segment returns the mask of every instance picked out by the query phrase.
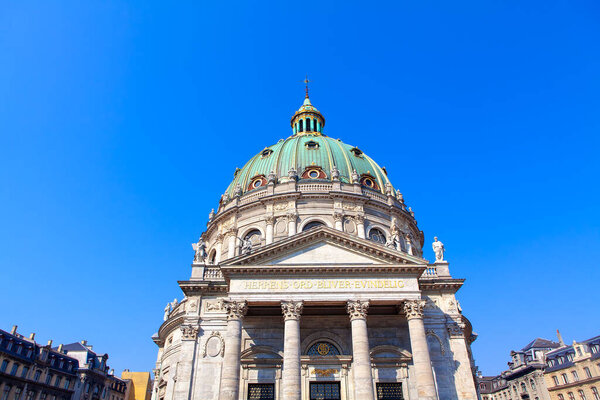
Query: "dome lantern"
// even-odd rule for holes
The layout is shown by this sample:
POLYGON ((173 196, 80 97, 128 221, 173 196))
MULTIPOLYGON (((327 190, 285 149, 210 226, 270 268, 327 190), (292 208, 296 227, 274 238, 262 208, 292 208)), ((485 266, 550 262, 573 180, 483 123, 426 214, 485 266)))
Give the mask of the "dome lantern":
POLYGON ((301 107, 294 114, 291 119, 291 126, 293 131, 293 135, 302 134, 322 135, 325 120, 322 114, 310 103, 308 84, 308 79, 305 79, 306 87, 306 92, 304 101, 301 107))

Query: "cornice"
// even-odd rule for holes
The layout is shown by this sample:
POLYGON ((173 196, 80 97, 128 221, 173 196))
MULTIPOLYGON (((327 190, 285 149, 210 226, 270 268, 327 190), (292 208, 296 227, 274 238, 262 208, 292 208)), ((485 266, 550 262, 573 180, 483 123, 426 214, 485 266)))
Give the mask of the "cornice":
POLYGON ((432 291, 439 290, 451 290, 454 292, 458 291, 461 288, 465 281, 465 279, 442 278, 443 279, 419 278, 419 285, 420 289, 424 291, 428 290, 432 291))
POLYGON ((175 318, 170 318, 162 324, 158 331, 158 335, 160 339, 164 341, 164 340, 168 335, 170 333, 175 329, 181 325, 184 321, 185 314, 183 313, 175 318))
POLYGON ((178 281, 179 286, 186 296, 191 296, 199 294, 227 292, 228 286, 224 281, 218 281, 191 280, 187 281, 178 281))
POLYGON ((315 275, 322 275, 334 273, 343 273, 345 276, 349 274, 362 275, 366 273, 373 274, 399 274, 412 275, 416 277, 420 276, 427 266, 421 265, 396 265, 378 264, 356 265, 347 265, 337 264, 325 265, 321 264, 319 265, 264 265, 260 266, 252 265, 236 265, 222 266, 221 270, 225 278, 228 280, 235 275, 304 275, 308 274, 315 275))

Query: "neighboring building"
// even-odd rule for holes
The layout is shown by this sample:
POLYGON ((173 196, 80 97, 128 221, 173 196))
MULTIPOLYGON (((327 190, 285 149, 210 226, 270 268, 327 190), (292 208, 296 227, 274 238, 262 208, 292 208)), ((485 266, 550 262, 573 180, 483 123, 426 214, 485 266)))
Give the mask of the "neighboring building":
POLYGON ((547 353, 546 360, 545 378, 552 400, 600 400, 600 335, 579 343, 574 341, 571 346, 564 346, 547 353))
POLYGON ((544 355, 554 349, 558 348, 561 344, 545 339, 537 338, 519 351, 511 351, 511 361, 508 363, 509 369, 496 376, 478 377, 478 387, 482 400, 509 400, 513 399, 550 400, 550 396, 547 389, 544 378, 543 373, 545 365, 544 360, 544 355))
POLYGON ((10 333, 0 329, 0 400, 71 400, 73 395, 77 380, 78 360, 68 356, 61 352, 61 346, 57 349, 51 349, 52 340, 45 346, 37 344, 34 339, 34 333, 28 339, 17 333, 17 326, 14 326, 10 333))
POLYGON ((127 397, 127 383, 109 372, 109 367, 107 364, 108 354, 98 354, 93 351, 93 347, 84 341, 63 345, 62 350, 72 357, 79 361, 79 368, 78 373, 79 381, 74 394, 73 400, 125 400, 127 397))
MULTIPOLYGON (((452 277, 443 255, 443 244, 435 239, 436 263, 424 260, 425 237, 403 195, 392 187, 385 170, 359 149, 324 134, 325 117, 311 104, 307 94, 303 104, 291 119, 292 135, 264 149, 253 127, 260 132, 260 124, 249 123, 248 141, 262 150, 234 173, 234 179, 221 199, 217 213, 210 212, 208 226, 197 244, 190 279, 178 282, 186 298, 167 305, 162 326, 153 338, 158 347, 153 400, 323 399, 366 400, 382 399, 473 400, 477 398, 470 347, 475 336, 455 296, 465 280, 452 277)), ((200 169, 208 171, 198 184, 217 185, 209 171, 217 166, 205 165, 200 169)), ((414 167, 397 162, 398 175, 408 179, 414 167)), ((368 135, 365 142, 379 140, 375 135, 368 135)), ((208 145, 206 151, 226 151, 208 145)), ((349 110, 349 119, 362 111, 349 110)), ((368 116, 362 115, 357 120, 368 122, 368 116)), ((401 140, 389 146, 403 146, 401 140)))
POLYGON ((133 372, 125 369, 121 375, 121 379, 131 381, 131 385, 129 393, 128 400, 150 400, 152 391, 152 384, 151 377, 149 372, 133 372))
POLYGON ((108 389, 106 397, 105 396, 106 400, 128 400, 129 398, 130 392, 132 392, 132 385, 131 381, 121 379, 115 376, 112 373, 108 375, 107 385, 108 389))

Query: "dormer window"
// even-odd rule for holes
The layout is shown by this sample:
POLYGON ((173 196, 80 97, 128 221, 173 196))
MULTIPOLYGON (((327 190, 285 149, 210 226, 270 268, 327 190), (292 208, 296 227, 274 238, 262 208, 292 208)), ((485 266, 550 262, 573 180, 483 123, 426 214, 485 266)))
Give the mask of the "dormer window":
POLYGON ((273 150, 269 149, 265 149, 261 154, 263 159, 264 158, 265 158, 269 156, 273 153, 273 150))
POLYGON ((254 177, 249 185, 247 190, 250 190, 257 189, 267 184, 267 180, 266 179, 263 175, 259 175, 259 176, 254 177))
POLYGON ((361 150, 356 147, 353 147, 350 151, 357 157, 361 157, 363 153, 361 150))
POLYGON ((363 175, 360 179, 360 183, 364 186, 371 189, 375 190, 379 190, 379 188, 375 178, 369 175, 363 175))
POLYGON ((320 167, 314 166, 312 167, 308 167, 303 173, 301 177, 303 179, 326 179, 327 177, 325 173, 320 167))
POLYGON ((305 147, 310 150, 315 150, 319 148, 319 144, 316 142, 311 140, 305 143, 305 147))

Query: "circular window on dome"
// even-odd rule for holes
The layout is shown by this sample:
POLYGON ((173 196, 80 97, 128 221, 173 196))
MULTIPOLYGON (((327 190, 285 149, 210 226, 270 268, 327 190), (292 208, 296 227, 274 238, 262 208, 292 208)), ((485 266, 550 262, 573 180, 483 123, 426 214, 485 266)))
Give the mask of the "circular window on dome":
POLYGON ((372 188, 373 186, 374 188, 374 183, 372 179, 368 178, 365 178, 363 181, 363 183, 364 185, 372 188))
POLYGON ((319 172, 316 170, 310 170, 308 174, 310 178, 315 179, 317 179, 319 176, 319 172))
POLYGON ((266 178, 262 175, 253 178, 247 188, 247 190, 250 190, 257 189, 267 184, 267 182, 266 178))
POLYGON ((382 244, 386 244, 386 239, 385 235, 381 230, 377 228, 374 228, 369 231, 369 240, 382 244))
POLYGON ((361 184, 366 187, 371 189, 378 190, 379 190, 379 188, 376 182, 375 178, 369 175, 364 175, 360 180, 361 184))
POLYGON ((253 229, 244 236, 244 240, 249 240, 251 241, 253 245, 260 245, 261 239, 261 232, 257 229, 253 229))

